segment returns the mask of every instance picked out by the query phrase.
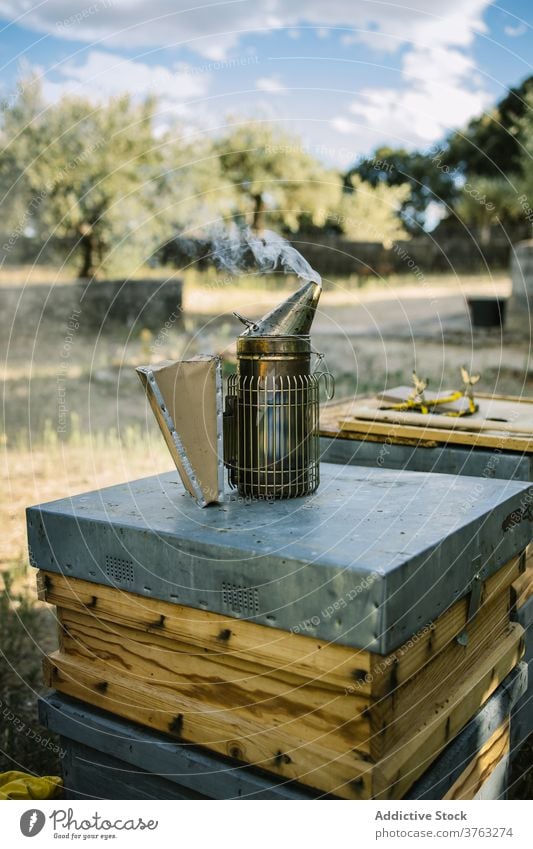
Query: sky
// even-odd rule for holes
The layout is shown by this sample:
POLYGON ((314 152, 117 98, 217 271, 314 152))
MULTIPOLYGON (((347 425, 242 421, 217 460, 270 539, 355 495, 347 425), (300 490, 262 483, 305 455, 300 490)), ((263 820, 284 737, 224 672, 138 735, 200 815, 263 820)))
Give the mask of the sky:
POLYGON ((508 0, 501 4, 481 0, 277 0, 230 0, 221 3, 187 0, 0 0, 0 97, 8 103, 15 95, 18 81, 33 72, 41 76, 44 95, 52 103, 65 94, 83 95, 95 101, 128 92, 137 99, 153 93, 159 97, 157 128, 217 135, 228 123, 248 118, 279 121, 284 129, 301 137, 305 147, 329 164, 345 168, 383 144, 426 150, 472 118, 487 110, 511 87, 533 73, 533 20, 531 0, 508 0))

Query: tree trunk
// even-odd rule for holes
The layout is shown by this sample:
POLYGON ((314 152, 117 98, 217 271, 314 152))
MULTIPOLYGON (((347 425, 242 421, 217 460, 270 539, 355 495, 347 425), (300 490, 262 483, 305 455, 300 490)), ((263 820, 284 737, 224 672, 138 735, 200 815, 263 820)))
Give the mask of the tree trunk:
POLYGON ((489 222, 485 222, 481 225, 480 232, 480 244, 485 247, 490 243, 491 239, 491 226, 489 222))
POLYGON ((264 228, 264 222, 266 207, 261 193, 257 195, 253 196, 254 205, 252 225, 252 230, 257 233, 261 232, 264 228))
POLYGON ((96 270, 94 260, 96 243, 91 232, 84 232, 81 237, 80 243, 82 255, 82 262, 78 277, 81 278, 90 278, 94 277, 96 270))

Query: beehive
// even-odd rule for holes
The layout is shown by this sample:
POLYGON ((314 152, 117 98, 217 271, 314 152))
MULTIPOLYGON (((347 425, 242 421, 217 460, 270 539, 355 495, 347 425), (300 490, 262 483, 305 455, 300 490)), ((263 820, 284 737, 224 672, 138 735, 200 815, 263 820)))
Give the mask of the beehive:
MULTIPOLYGON (((357 396, 322 407, 320 420, 321 456, 325 462, 410 470, 415 471, 533 481, 533 400, 529 398, 477 393, 476 398, 481 409, 472 419, 472 430, 455 429, 452 417, 448 429, 430 427, 423 421, 417 425, 402 414, 395 414, 397 420, 393 423, 379 420, 357 419, 353 413, 362 407, 370 409, 382 406, 377 396, 357 396), (491 417, 497 430, 476 430, 475 422, 490 424, 491 417), (515 430, 505 431, 506 421, 515 430), (518 433, 517 427, 523 427, 524 433, 518 433)), ((461 426, 468 427, 469 418, 461 419, 461 426)))
POLYGON ((46 683, 63 693, 166 734, 184 744, 196 745, 339 798, 401 798, 511 671, 523 653, 522 626, 511 622, 511 586, 524 564, 523 551, 531 536, 528 487, 522 484, 477 480, 474 499, 467 498, 474 482, 461 478, 322 467, 322 487, 317 496, 286 502, 223 505, 201 512, 181 491, 174 475, 165 475, 31 509, 28 515, 31 561, 40 568, 40 595, 59 609, 60 650, 45 661, 46 683))

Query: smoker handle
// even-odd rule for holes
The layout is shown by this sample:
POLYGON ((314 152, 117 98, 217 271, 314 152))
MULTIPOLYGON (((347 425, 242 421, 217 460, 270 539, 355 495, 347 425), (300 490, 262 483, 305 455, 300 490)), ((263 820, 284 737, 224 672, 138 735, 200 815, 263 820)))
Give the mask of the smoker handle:
POLYGON ((313 370, 312 374, 318 378, 318 382, 323 376, 326 392, 326 398, 328 401, 333 399, 335 392, 335 377, 328 371, 317 371, 318 366, 325 357, 325 354, 317 351, 311 348, 311 353, 317 357, 317 361, 313 370))
POLYGON ((324 383, 326 394, 326 400, 329 401, 333 399, 335 392, 335 379, 333 375, 328 371, 322 371, 320 372, 314 372, 314 376, 317 376, 319 382, 321 378, 324 378, 324 383))

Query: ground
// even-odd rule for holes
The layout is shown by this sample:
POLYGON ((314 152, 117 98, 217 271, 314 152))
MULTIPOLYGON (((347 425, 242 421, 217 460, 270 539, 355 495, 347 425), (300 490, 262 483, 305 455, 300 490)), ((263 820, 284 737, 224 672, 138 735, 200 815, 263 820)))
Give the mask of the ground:
MULTIPOLYGON (((90 338, 81 331, 75 333, 64 372, 61 354, 67 329, 29 320, 14 336, 9 315, 0 328, 0 345, 4 351, 4 487, 0 493, 0 571, 11 574, 15 592, 33 594, 34 574, 27 566, 24 512, 26 506, 170 469, 173 465, 144 397, 134 367, 148 362, 203 353, 222 353, 228 371, 234 360, 234 339, 242 327, 232 314, 234 309, 251 318, 260 316, 286 296, 296 282, 277 279, 240 280, 191 273, 185 284, 183 320, 162 336, 158 330, 129 333, 127 328, 111 328, 90 338), (61 390, 58 375, 67 377, 61 390)), ((325 356, 324 362, 337 381, 337 398, 409 382, 412 369, 430 380, 431 389, 459 387, 459 366, 481 372, 480 391, 504 394, 533 394, 528 332, 472 330, 465 298, 471 294, 507 294, 510 284, 506 274, 466 277, 393 278, 360 287, 357 280, 326 281, 313 331, 313 346, 325 356)), ((10 603, 14 631, 33 661, 53 640, 49 614, 36 604, 31 628, 21 627, 16 615, 21 599, 10 603)), ((21 699, 17 710, 26 718, 34 715, 35 694, 31 683, 28 697, 21 699)), ((20 766, 28 770, 32 765, 31 752, 22 751, 20 766)), ((0 286, 14 280, 2 272, 0 286)), ((39 279, 54 279, 51 272, 39 279)), ((9 628, 3 634, 9 641, 9 628)))

